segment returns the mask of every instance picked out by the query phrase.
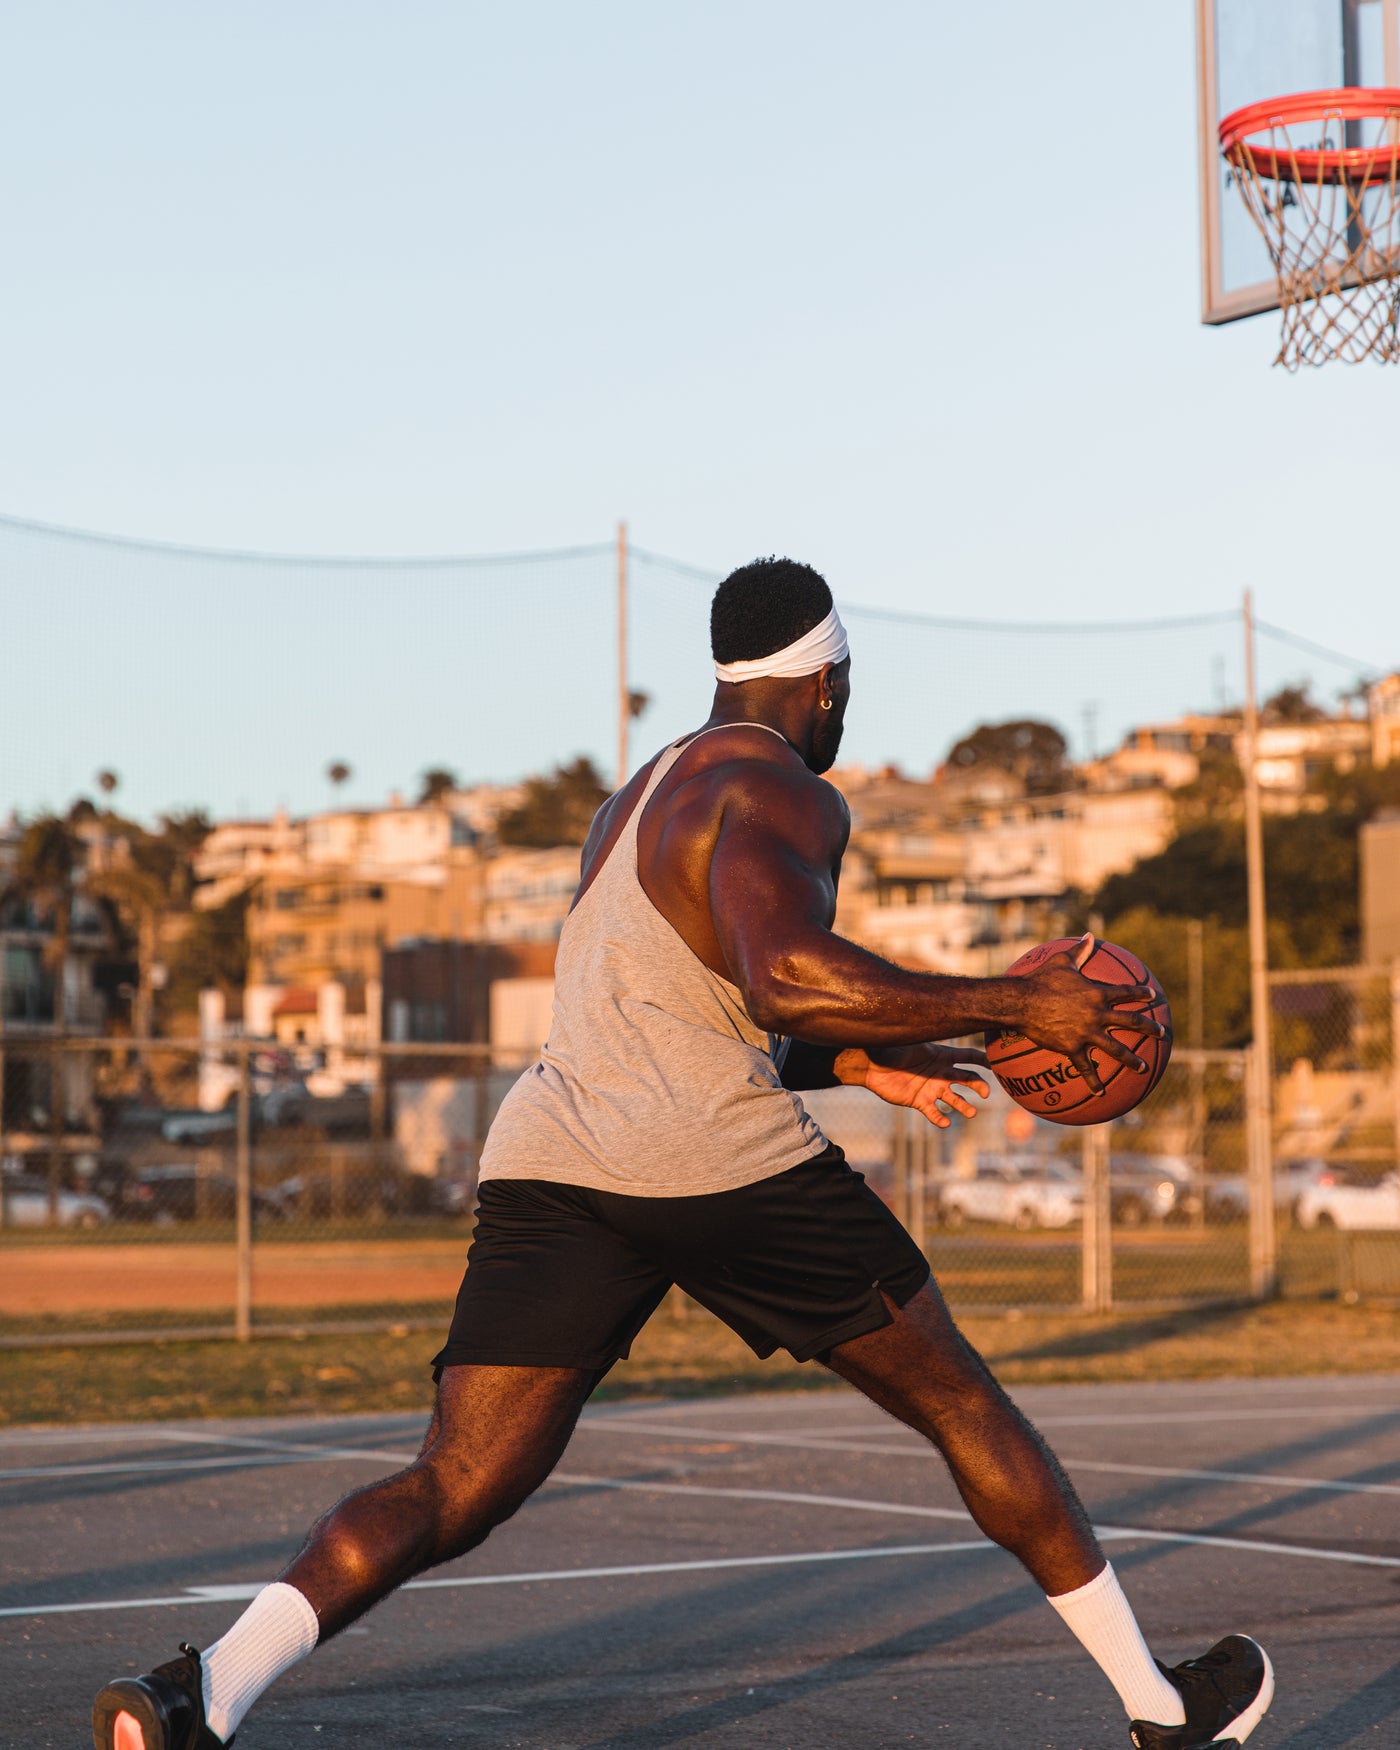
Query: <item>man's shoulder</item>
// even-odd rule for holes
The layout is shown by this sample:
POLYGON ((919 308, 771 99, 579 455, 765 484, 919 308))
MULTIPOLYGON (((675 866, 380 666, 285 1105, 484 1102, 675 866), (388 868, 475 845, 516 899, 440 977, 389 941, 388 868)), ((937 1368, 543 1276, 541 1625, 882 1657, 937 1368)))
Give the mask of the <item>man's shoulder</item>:
POLYGON ((849 821, 849 807, 843 794, 826 779, 810 770, 790 747, 775 746, 773 750, 744 748, 717 750, 722 754, 704 775, 710 777, 719 788, 746 795, 762 795, 775 799, 800 799, 803 808, 819 810, 833 819, 844 823, 849 821))

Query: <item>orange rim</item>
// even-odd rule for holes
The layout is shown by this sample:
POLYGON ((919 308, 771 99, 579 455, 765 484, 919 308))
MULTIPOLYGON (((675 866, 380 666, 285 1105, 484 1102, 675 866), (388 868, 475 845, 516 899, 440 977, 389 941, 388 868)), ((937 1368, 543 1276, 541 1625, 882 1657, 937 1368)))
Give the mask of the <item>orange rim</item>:
POLYGON ((1362 184, 1400 180, 1400 88, 1341 88, 1272 98, 1237 109, 1222 120, 1218 129, 1222 150, 1231 165, 1272 181, 1362 184), (1251 135, 1276 134, 1299 124, 1359 121, 1366 120, 1392 124, 1391 140, 1379 146, 1350 148, 1277 146, 1252 143, 1251 135))

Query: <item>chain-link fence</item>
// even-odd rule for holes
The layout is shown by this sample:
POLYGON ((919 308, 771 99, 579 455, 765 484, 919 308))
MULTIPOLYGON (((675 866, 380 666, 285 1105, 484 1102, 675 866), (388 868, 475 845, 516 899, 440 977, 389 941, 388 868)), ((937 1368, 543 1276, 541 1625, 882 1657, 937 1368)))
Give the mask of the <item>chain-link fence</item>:
POLYGON ((1400 1295, 1400 1181, 1396 1180, 1400 1138, 1400 1080, 1394 1051, 1400 1003, 1400 969, 1356 966, 1277 972, 1270 975, 1273 1060, 1273 1181, 1279 1225, 1279 1280, 1284 1292, 1336 1292, 1347 1298, 1400 1295))
MULTIPOLYGON (((521 1064, 485 1046, 388 1044, 333 1059, 260 1043, 1 1039, 0 1343, 156 1336, 443 1327, 466 1259, 482 1138, 521 1064)), ((1244 1052, 1178 1051, 1155 1094, 1126 1119, 1078 1131, 1031 1119, 995 1087, 987 1111, 944 1132, 855 1088, 808 1095, 815 1116, 923 1245, 950 1303, 965 1310, 1154 1308, 1243 1298, 1276 1285, 1288 1294, 1400 1294, 1400 1190, 1396 1189, 1389 977, 1351 973, 1279 979, 1275 987, 1274 1175, 1269 1199, 1252 1169, 1250 1077, 1244 1052)))
POLYGON ((272 1045, 69 1041, 66 1047, 3 1040, 3 1194, 0 1236, 0 1337, 33 1341, 52 1334, 217 1333, 440 1325, 457 1289, 471 1227, 481 1138, 520 1065, 479 1046, 387 1045, 337 1060, 272 1045))

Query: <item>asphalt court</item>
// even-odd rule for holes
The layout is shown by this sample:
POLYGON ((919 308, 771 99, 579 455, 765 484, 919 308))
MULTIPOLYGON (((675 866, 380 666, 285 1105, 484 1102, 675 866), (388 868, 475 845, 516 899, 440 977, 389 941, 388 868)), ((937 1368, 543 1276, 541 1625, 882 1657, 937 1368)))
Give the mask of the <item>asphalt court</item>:
MULTIPOLYGON (((655 1750, 674 1745, 829 1750, 931 1743, 1011 1750, 1094 1750, 1128 1743, 1118 1701, 1011 1558, 982 1542, 928 1448, 848 1390, 591 1408, 550 1484, 481 1550, 397 1595, 282 1681, 239 1730, 238 1750, 308 1745, 528 1747, 532 1750, 655 1750)), ((1400 1376, 1025 1389, 1015 1394, 1061 1455, 1099 1526, 1155 1652, 1175 1661, 1234 1628, 1254 1633, 1272 1652, 1279 1698, 1250 1748, 1308 1750, 1400 1744, 1400 1376)), ((307 1524, 338 1495, 396 1467, 414 1449, 424 1418, 399 1416, 12 1431, 0 1435, 0 1741, 10 1750, 84 1746, 91 1695, 105 1678, 171 1657, 179 1639, 208 1643, 295 1548, 307 1524)))

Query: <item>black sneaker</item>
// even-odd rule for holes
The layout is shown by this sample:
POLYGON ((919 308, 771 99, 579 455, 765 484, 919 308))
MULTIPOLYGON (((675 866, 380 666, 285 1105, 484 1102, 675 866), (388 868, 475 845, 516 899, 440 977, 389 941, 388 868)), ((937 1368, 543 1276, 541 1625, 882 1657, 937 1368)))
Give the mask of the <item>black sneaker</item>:
POLYGON ((1218 1642, 1207 1653, 1171 1668, 1159 1667, 1182 1695, 1187 1720, 1183 1726, 1166 1726, 1143 1721, 1131 1722, 1131 1739, 1137 1750, 1238 1750, 1266 1713, 1274 1695, 1274 1676, 1270 1661, 1260 1645, 1246 1636, 1232 1635, 1218 1642))
POLYGON ((94 1750, 227 1750, 226 1744, 205 1723, 200 1656, 194 1647, 181 1643, 181 1656, 136 1679, 118 1678, 104 1687, 95 1700, 92 1717, 94 1750))

